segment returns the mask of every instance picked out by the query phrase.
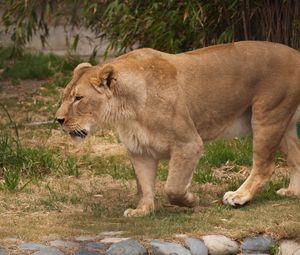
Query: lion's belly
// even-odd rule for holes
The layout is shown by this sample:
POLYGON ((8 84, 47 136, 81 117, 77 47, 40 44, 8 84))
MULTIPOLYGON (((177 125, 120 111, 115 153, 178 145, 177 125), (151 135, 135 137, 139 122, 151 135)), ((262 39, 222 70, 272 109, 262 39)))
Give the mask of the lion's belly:
POLYGON ((223 132, 220 133, 216 139, 231 139, 245 136, 251 133, 252 130, 251 125, 251 113, 249 112, 247 112, 245 113, 237 119, 236 119, 229 125, 225 128, 223 132))
POLYGON ((206 142, 213 140, 224 139, 231 139, 245 136, 251 133, 252 132, 251 121, 251 111, 246 111, 246 112, 233 120, 229 122, 223 123, 221 124, 217 121, 211 121, 208 125, 207 122, 204 126, 200 125, 198 129, 199 134, 205 143, 206 142))

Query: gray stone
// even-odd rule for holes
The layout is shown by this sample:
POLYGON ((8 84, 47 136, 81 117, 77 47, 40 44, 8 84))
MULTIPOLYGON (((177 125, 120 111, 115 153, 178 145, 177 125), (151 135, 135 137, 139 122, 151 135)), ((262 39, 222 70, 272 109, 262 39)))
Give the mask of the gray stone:
POLYGON ((89 249, 100 250, 105 250, 107 247, 108 246, 100 242, 91 242, 87 244, 87 248, 89 249))
POLYGON ((152 248, 155 255, 191 255, 190 251, 183 247, 183 246, 176 243, 165 242, 157 240, 154 240, 150 242, 152 248))
POLYGON ((75 240, 78 241, 84 242, 91 241, 95 241, 96 238, 91 236, 78 236, 80 237, 76 237, 75 240))
POLYGON ((271 237, 270 236, 262 235, 258 235, 260 236, 250 237, 246 238, 242 243, 241 248, 242 252, 245 253, 253 254, 254 253, 269 253, 271 247, 275 245, 275 243, 271 237))
POLYGON ((26 250, 30 250, 34 251, 36 250, 40 250, 44 248, 47 248, 47 246, 37 243, 29 242, 25 242, 27 243, 23 243, 18 246, 21 249, 26 250))
POLYGON ((17 242, 21 240, 16 237, 7 237, 3 239, 3 241, 8 242, 17 242))
POLYGON ((203 241, 198 239, 192 238, 186 238, 185 241, 186 246, 190 249, 191 255, 208 255, 208 249, 205 245, 203 241))
POLYGON ((105 238, 101 240, 101 242, 106 244, 117 243, 125 240, 129 240, 129 238, 125 238, 109 237, 105 237, 105 238))
POLYGON ((77 243, 72 241, 56 240, 55 240, 50 242, 50 246, 53 246, 59 248, 66 248, 70 249, 74 248, 78 248, 80 247, 79 243, 77 243))
POLYGON ((107 251, 108 254, 111 255, 146 255, 147 253, 146 249, 137 241, 135 240, 123 240, 123 241, 116 243, 113 244, 107 251))
POLYGON ((98 235, 103 236, 118 236, 124 233, 124 231, 104 231, 106 232, 102 232, 98 235))
POLYGON ((182 238, 187 238, 189 237, 185 234, 176 234, 172 235, 176 238, 179 238, 184 239, 182 238))
POLYGON ((222 235, 208 235, 203 237, 203 240, 208 249, 210 255, 224 255, 237 254, 239 251, 239 247, 238 243, 234 241, 229 238, 222 235))
POLYGON ((0 247, 0 255, 8 255, 8 253, 5 249, 0 247))
POLYGON ((280 244, 279 251, 279 255, 300 255, 300 243, 298 243, 294 241, 286 240, 288 241, 284 241, 280 244))
POLYGON ((38 251, 35 252, 31 255, 64 255, 64 253, 58 249, 54 247, 45 247, 47 248, 43 248, 38 251))
POLYGON ((103 255, 105 254, 94 251, 82 250, 81 250, 79 251, 77 251, 73 254, 76 255, 103 255))

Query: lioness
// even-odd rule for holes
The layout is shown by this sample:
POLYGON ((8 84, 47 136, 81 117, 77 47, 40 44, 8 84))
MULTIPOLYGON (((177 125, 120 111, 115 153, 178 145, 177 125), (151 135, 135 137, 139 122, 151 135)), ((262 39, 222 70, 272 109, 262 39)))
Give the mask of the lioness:
POLYGON ((116 127, 121 140, 127 149, 136 173, 138 188, 141 198, 136 209, 126 209, 124 216, 142 216, 154 210, 154 186, 158 160, 169 159, 169 174, 164 188, 170 203, 181 206, 194 207, 197 203, 198 199, 189 189, 195 167, 201 155, 204 142, 221 138, 231 138, 253 133, 253 168, 250 175, 237 191, 229 191, 224 195, 223 202, 232 206, 246 204, 270 178, 274 168, 273 161, 276 150, 281 149, 287 156, 288 164, 292 167, 289 187, 278 191, 279 195, 300 195, 300 143, 296 134, 296 123, 300 116, 300 54, 295 50, 283 45, 265 42, 246 41, 214 46, 175 55, 161 52, 151 49, 138 49, 98 66, 92 66, 87 63, 80 64, 75 68, 72 80, 65 89, 62 104, 56 114, 57 120, 72 137, 82 139, 95 130, 110 125, 116 127))

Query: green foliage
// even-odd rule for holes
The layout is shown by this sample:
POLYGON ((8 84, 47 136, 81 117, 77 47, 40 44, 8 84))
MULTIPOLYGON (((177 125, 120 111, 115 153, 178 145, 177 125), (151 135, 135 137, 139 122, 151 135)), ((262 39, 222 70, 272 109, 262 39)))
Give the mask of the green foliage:
MULTIPOLYGON (((2 79, 8 78, 17 79, 44 79, 49 77, 57 73, 69 74, 81 61, 78 57, 74 57, 72 56, 64 58, 50 54, 43 54, 25 53, 19 56, 12 59, 11 56, 12 52, 12 48, 0 48, 0 68, 4 68, 3 72, 1 76, 2 79)), ((62 86, 61 82, 58 86, 62 86)), ((58 83, 58 81, 55 82, 58 83)))
POLYGON ((8 47, 5 48, 1 47, 0 48, 0 67, 1 69, 4 68, 7 63, 7 62, 11 60, 12 48, 8 47))
POLYGON ((271 244, 271 245, 269 249, 270 254, 272 255, 276 255, 280 254, 280 248, 278 243, 274 243, 276 244, 271 244))
POLYGON ((3 168, 4 186, 5 187, 9 190, 15 190, 19 184, 20 180, 20 169, 16 168, 6 169, 4 166, 3 168))
MULTIPOLYGON (((229 42, 236 40, 269 40, 284 43, 299 49, 300 43, 298 35, 300 30, 299 19, 300 3, 295 0, 266 1, 234 0, 225 1, 221 0, 210 1, 206 0, 190 0, 186 1, 168 0, 164 1, 158 0, 143 1, 137 0, 122 1, 118 0, 105 1, 87 0, 63 1, 59 0, 55 1, 50 0, 40 1, 30 0, 26 1, 18 0, 10 0, 2 5, 3 9, 2 21, 7 31, 11 32, 11 38, 14 43, 14 53, 18 53, 20 48, 38 32, 44 45, 49 32, 49 24, 61 23, 62 19, 65 25, 86 27, 94 31, 99 38, 105 38, 109 40, 107 51, 115 50, 124 51, 137 45, 141 47, 151 47, 170 52, 180 52, 218 43, 229 42)), ((79 35, 75 35, 72 42, 72 49, 76 49, 79 39, 79 35)), ((97 52, 95 48, 93 55, 97 52)))
POLYGON ((54 74, 54 66, 58 64, 58 58, 53 55, 44 55, 40 54, 36 55, 28 54, 24 54, 21 58, 16 60, 12 66, 6 67, 3 73, 3 78, 7 78, 9 77, 17 79, 41 79, 46 78, 54 74))
POLYGON ((172 0, 164 1, 131 1, 125 2, 116 0, 110 2, 106 7, 103 20, 103 29, 110 42, 109 49, 116 49, 125 50, 132 47, 137 44, 141 47, 150 47, 174 53, 197 48, 212 44, 233 41, 233 36, 234 26, 239 18, 236 14, 239 6, 239 1, 234 0, 228 1, 176 1, 172 0))

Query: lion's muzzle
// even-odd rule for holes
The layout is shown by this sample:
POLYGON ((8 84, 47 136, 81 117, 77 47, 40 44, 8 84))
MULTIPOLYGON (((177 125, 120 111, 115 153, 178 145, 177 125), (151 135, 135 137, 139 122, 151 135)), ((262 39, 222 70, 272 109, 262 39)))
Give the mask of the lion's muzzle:
POLYGON ((79 137, 80 138, 85 138, 88 134, 89 133, 85 130, 73 130, 69 132, 70 136, 73 138, 79 137))

